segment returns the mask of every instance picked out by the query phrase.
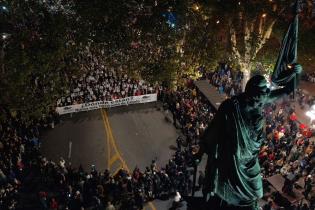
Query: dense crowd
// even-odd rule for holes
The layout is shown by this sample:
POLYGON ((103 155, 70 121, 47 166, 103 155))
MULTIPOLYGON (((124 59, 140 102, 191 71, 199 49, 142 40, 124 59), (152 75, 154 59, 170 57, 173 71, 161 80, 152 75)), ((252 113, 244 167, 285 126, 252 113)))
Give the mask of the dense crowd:
POLYGON ((0 187, 1 185, 0 194, 0 209, 16 209, 20 196, 20 191, 23 186, 24 181, 34 173, 33 170, 34 166, 39 155, 40 140, 39 139, 39 130, 50 127, 56 116, 52 114, 53 115, 44 116, 38 120, 25 120, 20 113, 12 113, 0 106, 2 115, 5 119, 0 125, 0 187))
MULTIPOLYGON (((315 135, 314 122, 308 126, 298 121, 292 102, 289 97, 280 101, 276 104, 271 104, 267 106, 265 110, 266 120, 266 138, 261 148, 259 159, 262 169, 262 173, 265 178, 267 178, 280 173, 284 179, 284 184, 282 188, 282 192, 290 196, 301 199, 301 203, 292 205, 290 209, 304 209, 306 210, 315 208, 315 196, 314 192, 315 174, 315 135)), ((300 100, 306 96, 302 91, 298 91, 296 97, 300 108, 310 107, 309 100, 300 100)))
POLYGON ((164 99, 168 105, 169 109, 172 113, 173 117, 173 122, 175 127, 181 128, 182 132, 186 137, 187 143, 192 144, 197 144, 198 140, 203 133, 207 126, 209 121, 213 118, 214 114, 208 101, 198 92, 196 87, 185 87, 187 88, 180 89, 176 91, 171 91, 167 93, 164 99))
POLYGON ((233 70, 230 66, 225 63, 220 63, 215 71, 209 73, 205 75, 205 76, 213 86, 215 86, 220 94, 225 94, 230 97, 232 97, 241 93, 242 91, 242 86, 243 74, 240 70, 234 71, 233 70))
POLYGON ((101 172, 94 167, 88 172, 84 171, 81 166, 78 170, 73 169, 71 165, 67 165, 63 159, 57 164, 44 158, 41 159, 42 191, 39 193, 42 207, 46 210, 53 203, 63 209, 80 209, 88 207, 94 209, 125 209, 123 210, 143 209, 144 203, 156 198, 167 199, 176 192, 182 195, 188 195, 191 190, 192 184, 189 178, 192 172, 188 170, 192 162, 191 152, 184 150, 177 150, 165 167, 161 168, 157 165, 155 161, 143 171, 136 167, 133 172, 129 172, 125 169, 120 169, 117 174, 111 175, 108 170, 101 172))
MULTIPOLYGON (((266 118, 266 125, 265 130, 266 134, 266 138, 261 148, 259 159, 262 170, 262 174, 265 179, 277 174, 281 174, 285 179, 285 184, 282 192, 293 195, 293 186, 302 188, 304 198, 308 201, 308 205, 301 204, 306 209, 315 209, 315 195, 312 191, 315 181, 315 140, 310 138, 314 136, 315 130, 310 127, 305 126, 298 120, 290 97, 283 99, 274 104, 267 104, 264 110, 266 118)), ((198 143, 200 137, 213 117, 215 113, 211 110, 209 102, 198 92, 191 82, 185 89, 169 93, 169 98, 168 103, 174 117, 174 122, 178 121, 183 133, 187 135, 188 142, 198 143)), ((236 72, 232 72, 228 66, 221 64, 215 72, 206 75, 204 78, 208 78, 211 84, 218 87, 218 91, 230 97, 241 92, 239 85, 241 82, 242 76, 236 72), (229 87, 236 87, 237 93, 229 87), (234 74, 238 76, 230 76, 234 74)), ((305 95, 300 89, 297 93, 297 101, 301 108, 308 108, 315 103, 314 97, 305 95)), ((270 205, 267 203, 266 208, 270 205)))
MULTIPOLYGON (((143 171, 136 167, 131 173, 123 168, 116 174, 110 174, 109 170, 99 171, 93 166, 86 172, 82 167, 74 168, 63 159, 56 163, 41 156, 39 152, 41 130, 52 126, 58 119, 54 112, 37 120, 24 120, 20 113, 13 114, 4 109, 0 110, 6 114, 6 120, 0 124, 1 143, 0 148, 1 152, 0 177, 1 190, 0 195, 0 209, 16 209, 25 194, 30 193, 36 193, 39 209, 80 209, 84 208, 112 210, 117 209, 142 209, 145 202, 156 198, 167 199, 175 195, 174 207, 179 204, 181 195, 190 195, 193 185, 191 179, 194 163, 192 149, 198 142, 209 122, 213 119, 215 112, 207 100, 196 88, 191 80, 187 80, 186 88, 179 88, 175 91, 159 87, 159 100, 171 111, 175 127, 180 128, 185 136, 177 139, 176 151, 165 167, 158 167, 155 161, 143 171)), ((304 196, 307 201, 305 210, 315 208, 315 196, 312 192, 315 174, 315 151, 314 140, 310 140, 314 131, 301 125, 290 102, 290 97, 265 107, 266 125, 266 139, 261 148, 259 159, 262 169, 262 175, 267 178, 276 174, 283 174, 286 183, 283 192, 292 194, 292 189, 297 180, 303 179, 304 196)), ((124 95, 116 88, 129 87, 132 91, 125 91, 125 96, 133 95, 140 91, 140 95, 155 91, 153 87, 139 81, 132 80, 125 76, 118 76, 112 71, 96 67, 86 73, 81 79, 71 78, 70 95, 61 100, 59 104, 61 106, 87 102, 91 100, 104 100, 103 96, 99 95, 101 89, 97 89, 101 83, 110 97, 106 100, 111 100, 124 95), (83 97, 79 93, 83 91, 83 97)), ((213 86, 218 87, 218 91, 231 97, 239 93, 242 76, 239 72, 234 72, 226 65, 221 64, 216 72, 205 75, 213 86)), ((315 99, 304 95, 301 91, 297 95, 299 104, 305 107, 311 106, 315 99)), ((271 201, 265 205, 263 209, 270 209, 274 202, 271 201)), ((201 174, 198 185, 202 187, 202 179, 204 175, 201 174)), ((97 59, 90 58, 90 62, 98 63, 97 59)))
MULTIPOLYGON (((303 191, 304 198, 309 201, 310 209, 315 208, 315 196, 312 190, 314 184, 315 170, 315 142, 312 138, 314 135, 314 130, 311 128, 298 121, 294 108, 289 98, 280 101, 276 104, 270 104, 265 108, 266 124, 266 138, 262 145, 259 157, 263 176, 267 178, 276 174, 281 174, 285 179, 285 183, 282 191, 288 195, 295 196, 293 187, 304 188, 303 191)), ((298 93, 298 98, 302 97, 303 93, 298 93)))
POLYGON ((138 80, 128 77, 126 73, 124 73, 121 65, 119 71, 114 70, 114 68, 107 65, 101 57, 102 53, 93 53, 93 49, 86 48, 79 57, 72 61, 82 63, 80 68, 84 73, 81 77, 72 76, 70 77, 65 75, 70 85, 69 89, 65 90, 65 94, 57 102, 57 106, 67 106, 69 105, 85 103, 97 101, 110 101, 122 98, 147 94, 155 93, 155 87, 152 85, 142 80, 138 80))

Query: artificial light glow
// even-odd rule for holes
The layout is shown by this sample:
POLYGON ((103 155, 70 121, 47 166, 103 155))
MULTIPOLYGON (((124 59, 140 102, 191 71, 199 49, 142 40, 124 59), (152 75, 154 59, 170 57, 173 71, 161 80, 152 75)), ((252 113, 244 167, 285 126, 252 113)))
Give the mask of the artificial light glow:
POLYGON ((263 15, 262 13, 262 18, 265 18, 267 14, 265 12, 263 15))
POLYGON ((292 69, 292 65, 288 64, 287 67, 288 69, 292 69))
POLYGON ((2 39, 5 40, 9 38, 10 34, 6 33, 2 33, 1 36, 2 39))
POLYGON ((311 121, 315 119, 315 111, 311 112, 313 111, 309 111, 305 113, 307 114, 306 115, 311 118, 311 121))
POLYGON ((200 6, 198 4, 194 4, 193 7, 193 8, 195 11, 199 11, 200 10, 200 6))
POLYGON ((238 2, 238 5, 241 5, 241 2, 238 2))
POLYGON ((218 20, 217 19, 216 24, 219 24, 220 22, 220 20, 218 20))
POLYGON ((311 110, 306 112, 306 116, 310 117, 312 122, 314 119, 315 121, 315 103, 311 108, 311 110))

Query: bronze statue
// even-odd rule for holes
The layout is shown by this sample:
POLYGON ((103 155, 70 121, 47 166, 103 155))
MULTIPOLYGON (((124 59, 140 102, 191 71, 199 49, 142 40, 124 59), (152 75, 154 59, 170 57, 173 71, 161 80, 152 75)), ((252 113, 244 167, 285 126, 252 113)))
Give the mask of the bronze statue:
POLYGON ((246 85, 245 92, 239 95, 226 100, 221 104, 216 115, 207 128, 200 142, 199 149, 196 157, 200 158, 204 152, 208 155, 207 165, 205 170, 206 176, 205 180, 204 193, 211 197, 207 201, 208 205, 207 209, 223 210, 234 209, 241 209, 258 210, 257 200, 263 196, 262 179, 260 172, 260 166, 258 160, 258 155, 264 135, 263 131, 264 125, 263 107, 267 103, 271 103, 275 100, 294 91, 295 87, 295 81, 294 76, 298 76, 302 70, 301 64, 292 64, 292 68, 282 72, 279 78, 291 78, 282 88, 270 91, 267 87, 267 82, 263 76, 258 75, 251 78, 246 85))

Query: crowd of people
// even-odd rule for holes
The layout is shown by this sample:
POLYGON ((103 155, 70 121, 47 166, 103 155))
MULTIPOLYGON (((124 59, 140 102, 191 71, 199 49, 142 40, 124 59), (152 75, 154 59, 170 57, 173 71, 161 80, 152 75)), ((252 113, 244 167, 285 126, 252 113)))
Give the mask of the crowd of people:
POLYGON ((188 144, 197 144, 200 137, 203 133, 207 126, 209 121, 214 117, 214 113, 208 101, 198 92, 197 88, 190 83, 187 87, 178 89, 177 91, 170 91, 165 94, 165 98, 163 99, 168 105, 169 110, 172 112, 174 126, 181 129, 183 134, 186 136, 186 140, 188 144))
POLYGON ((100 172, 93 165, 90 171, 84 171, 81 166, 76 170, 74 169, 62 159, 57 164, 44 158, 41 159, 40 167, 41 171, 41 190, 39 193, 42 209, 47 209, 52 208, 52 204, 59 207, 59 209, 84 209, 88 207, 92 209, 120 209, 129 210, 143 209, 144 203, 157 198, 162 199, 169 199, 170 196, 177 193, 181 195, 188 195, 192 188, 192 184, 189 178, 191 174, 189 168, 192 163, 192 157, 187 149, 182 150, 177 150, 165 167, 159 167, 154 160, 143 172, 137 166, 131 173, 122 167, 117 174, 112 174, 107 170, 100 172))
MULTIPOLYGON (((315 209, 315 197, 314 193, 311 193, 314 183, 315 171, 315 142, 312 138, 314 135, 314 130, 311 128, 298 121, 295 110, 289 97, 274 104, 270 104, 265 108, 266 124, 266 138, 261 148, 259 159, 262 169, 262 173, 265 178, 271 177, 276 174, 280 174, 285 178, 285 182, 282 191, 287 194, 293 196, 297 196, 293 189, 295 187, 303 189, 304 198, 309 201, 308 209, 315 209)), ((303 97, 302 92, 296 96, 303 97)))
MULTIPOLYGON (((295 112, 295 108, 292 104, 291 97, 283 99, 274 104, 267 104, 264 110, 266 118, 266 125, 265 130, 266 134, 266 138, 261 148, 259 159, 262 170, 262 175, 265 180, 273 175, 280 174, 284 177, 286 182, 284 186, 283 192, 294 196, 293 190, 289 192, 288 188, 295 186, 302 188, 304 198, 307 200, 307 204, 301 203, 304 209, 315 209, 315 195, 312 191, 315 181, 315 142, 312 138, 315 131, 310 127, 305 126, 298 120, 295 112)), ((215 114, 209 103, 196 89, 191 82, 189 85, 183 89, 168 93, 169 97, 168 103, 174 117, 173 122, 178 121, 183 133, 187 136, 188 142, 197 143, 200 137, 215 114)), ((220 64, 218 70, 202 77, 208 79, 211 84, 217 87, 219 92, 224 93, 230 98, 241 92, 240 84, 243 76, 237 72, 233 72, 226 64, 220 64)), ((297 102, 301 108, 308 107, 314 104, 314 98, 311 96, 306 96, 300 89, 297 93, 297 102)), ((267 202, 266 209, 269 204, 267 202)))
POLYGON ((14 113, 10 112, 3 107, 0 107, 1 114, 5 119, 0 124, 0 187, 1 185, 0 194, 0 209, 17 209, 21 194, 21 190, 24 186, 24 182, 34 173, 32 169, 36 165, 36 161, 39 156, 40 140, 40 130, 50 127, 51 120, 54 120, 55 115, 44 116, 40 119, 36 120, 25 120, 20 112, 14 113))
POLYGON ((117 174, 112 174, 107 170, 100 172, 93 165, 89 171, 85 171, 82 167, 74 168, 63 159, 61 158, 59 162, 55 162, 48 160, 40 154, 39 150, 40 146, 40 131, 49 126, 48 121, 25 121, 21 115, 11 113, 6 111, 7 115, 6 121, 0 125, 1 137, 0 151, 1 149, 0 180, 1 187, 0 196, 0 209, 21 209, 25 208, 26 203, 20 203, 21 200, 25 200, 25 193, 30 194, 37 194, 33 200, 26 202, 37 202, 38 209, 83 209, 87 208, 96 209, 122 209, 126 210, 131 209, 142 209, 145 202, 156 198, 167 199, 174 195, 187 195, 191 192, 192 186, 192 182, 190 178, 192 172, 191 168, 193 163, 191 147, 179 147, 169 161, 164 167, 158 167, 155 161, 143 171, 136 167, 132 173, 122 167, 117 174))
POLYGON ((216 70, 205 75, 205 78, 209 80, 210 84, 211 84, 216 87, 219 93, 221 94, 225 94, 229 97, 232 97, 241 93, 242 91, 242 86, 243 74, 240 70, 234 71, 230 66, 225 63, 219 63, 219 64, 216 70))
MULTIPOLYGON (((184 137, 177 139, 176 151, 165 167, 158 167, 155 161, 143 171, 136 167, 132 173, 123 168, 116 174, 111 174, 108 170, 98 171, 93 165, 90 170, 85 170, 81 167, 75 168, 61 159, 58 163, 48 160, 39 153, 41 130, 51 126, 58 121, 58 117, 54 112, 37 120, 24 120, 20 113, 11 113, 3 108, 1 112, 6 113, 6 120, 0 124, 1 139, 0 144, 0 182, 1 186, 0 197, 0 209, 18 209, 23 204, 19 203, 27 193, 36 193, 39 208, 46 209, 80 209, 85 208, 113 210, 118 209, 142 209, 145 202, 156 198, 167 199, 175 195, 176 204, 179 203, 181 195, 189 195, 193 189, 192 177, 194 162, 192 148, 197 144, 204 131, 215 115, 215 111, 194 85, 192 80, 187 80, 187 85, 174 91, 159 87, 159 98, 172 113, 174 126, 182 130, 184 137)), ((315 174, 315 144, 313 139, 314 131, 300 124, 289 97, 274 104, 270 104, 265 107, 266 125, 266 138, 261 148, 259 158, 264 178, 279 174, 284 175, 286 184, 282 192, 292 194, 292 187, 297 180, 303 180, 303 196, 307 200, 305 210, 315 208, 315 196, 312 192, 315 174)), ((133 80, 124 75, 119 76, 111 70, 102 67, 98 62, 97 58, 90 57, 90 62, 94 63, 95 67, 91 69, 81 78, 71 78, 71 86, 68 95, 59 100, 58 105, 63 106, 99 100, 113 100, 117 98, 140 94, 155 92, 155 88, 144 82, 133 80)), ((217 71, 203 75, 212 85, 216 86, 220 93, 232 97, 241 92, 240 86, 243 74, 234 71, 225 64, 220 64, 217 71)), ((301 91, 297 93, 299 105, 308 106, 314 102, 313 98, 305 96, 301 91)), ((263 208, 267 209, 271 207, 274 202, 268 202, 263 208)), ((202 175, 198 183, 202 187, 202 175)))
POLYGON ((70 84, 69 89, 65 90, 65 94, 57 102, 58 107, 91 102, 98 101, 110 101, 122 98, 154 93, 156 91, 154 86, 142 80, 137 80, 129 77, 124 72, 121 65, 118 72, 113 67, 109 67, 101 57, 102 53, 93 53, 93 48, 86 48, 82 53, 74 62, 78 62, 78 58, 82 64, 80 69, 85 73, 79 77, 65 75, 70 84), (85 62, 88 65, 84 65, 85 62))

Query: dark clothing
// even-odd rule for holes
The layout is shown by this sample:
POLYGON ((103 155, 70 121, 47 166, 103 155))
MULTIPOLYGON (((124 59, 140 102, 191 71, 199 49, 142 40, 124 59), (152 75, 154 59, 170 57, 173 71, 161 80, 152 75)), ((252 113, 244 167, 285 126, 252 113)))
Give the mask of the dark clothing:
POLYGON ((216 210, 251 210, 256 209, 256 206, 243 207, 239 206, 240 207, 229 205, 227 202, 216 196, 212 196, 214 197, 210 197, 210 198, 206 204, 205 208, 201 210, 207 210, 211 209, 216 210))

